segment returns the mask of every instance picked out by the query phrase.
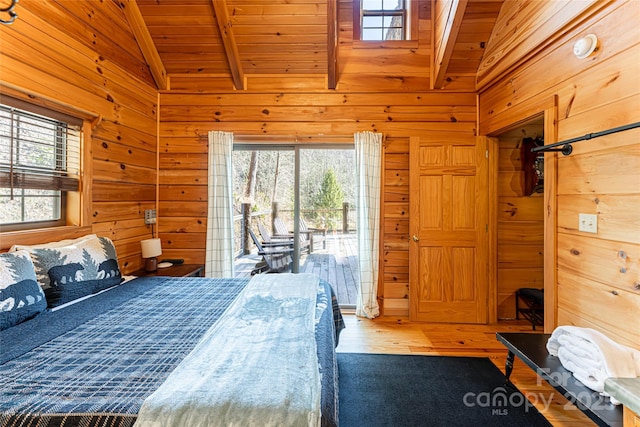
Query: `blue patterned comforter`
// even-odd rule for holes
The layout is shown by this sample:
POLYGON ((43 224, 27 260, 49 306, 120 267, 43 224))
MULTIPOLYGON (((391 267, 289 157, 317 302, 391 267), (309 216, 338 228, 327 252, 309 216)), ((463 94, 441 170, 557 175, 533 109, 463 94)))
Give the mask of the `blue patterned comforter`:
MULTIPOLYGON (((28 425, 41 426, 132 426, 144 399, 159 387, 178 363, 186 356, 246 285, 247 279, 174 278, 148 277, 137 279, 57 311, 44 313, 34 319, 0 332, 0 426, 28 425)), ((324 425, 337 425, 337 373, 334 349, 340 329, 344 326, 332 289, 325 281, 323 289, 318 295, 318 307, 324 307, 316 331, 320 367, 323 383, 322 411, 324 425)))

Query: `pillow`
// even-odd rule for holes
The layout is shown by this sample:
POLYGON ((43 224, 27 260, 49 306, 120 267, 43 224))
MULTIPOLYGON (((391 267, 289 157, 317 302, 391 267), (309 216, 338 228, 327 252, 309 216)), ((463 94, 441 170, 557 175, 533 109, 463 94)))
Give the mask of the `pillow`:
POLYGON ((113 242, 108 237, 98 237, 91 239, 86 239, 69 246, 54 248, 43 248, 30 250, 38 282, 43 289, 48 303, 48 307, 52 308, 68 302, 100 291, 120 283, 122 279, 113 242))
POLYGON ((43 292, 37 282, 34 266, 28 252, 23 250, 14 252, 0 254, 0 330, 3 330, 29 319, 35 316, 46 309, 47 305, 43 292))
POLYGON ((20 250, 26 250, 39 249, 54 248, 68 246, 75 244, 87 239, 96 239, 98 235, 94 234, 90 234, 74 239, 67 239, 59 241, 42 244, 34 245, 21 245, 17 244, 12 246, 9 250, 9 252, 20 250))

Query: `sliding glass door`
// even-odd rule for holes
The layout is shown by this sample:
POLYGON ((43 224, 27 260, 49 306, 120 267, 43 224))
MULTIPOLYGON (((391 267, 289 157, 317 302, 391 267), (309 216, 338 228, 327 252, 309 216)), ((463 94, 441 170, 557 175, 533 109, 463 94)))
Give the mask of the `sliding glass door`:
MULTIPOLYGON (((249 218, 249 226, 256 236, 264 240, 269 236, 260 235, 259 225, 269 233, 272 239, 293 238, 293 253, 292 272, 313 272, 328 281, 340 295, 339 300, 346 306, 355 306, 358 285, 355 210, 355 157, 352 145, 310 145, 235 144, 234 149, 234 208, 237 218, 249 218)), ((244 236, 241 221, 236 221, 236 248, 243 248, 247 240, 244 236)), ((254 249, 245 247, 244 254, 254 249)))
POLYGON ((312 148, 300 147, 300 220, 311 232, 314 249, 306 258, 301 271, 313 273, 332 284, 338 296, 338 300, 342 308, 355 308, 359 283, 357 249, 355 203, 356 198, 355 157, 353 146, 333 148, 312 148))

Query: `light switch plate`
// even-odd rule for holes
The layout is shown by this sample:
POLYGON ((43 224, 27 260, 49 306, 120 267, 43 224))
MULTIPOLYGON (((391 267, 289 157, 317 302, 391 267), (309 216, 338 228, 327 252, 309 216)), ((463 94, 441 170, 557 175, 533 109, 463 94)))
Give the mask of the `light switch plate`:
POLYGON ((593 214, 585 214, 579 213, 579 231, 587 232, 592 233, 597 233, 597 221, 598 223, 597 215, 593 214))
POLYGON ((145 224, 155 224, 156 222, 156 211, 155 209, 151 209, 149 210, 145 210, 144 214, 145 216, 145 224))

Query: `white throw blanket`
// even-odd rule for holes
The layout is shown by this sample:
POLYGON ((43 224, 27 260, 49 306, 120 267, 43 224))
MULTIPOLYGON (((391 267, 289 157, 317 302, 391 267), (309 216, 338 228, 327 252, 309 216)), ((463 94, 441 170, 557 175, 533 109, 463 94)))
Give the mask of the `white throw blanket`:
MULTIPOLYGON (((640 351, 619 344, 596 330, 572 326, 560 326, 554 330, 547 343, 547 349, 550 354, 559 358, 564 368, 572 372, 575 377, 586 386, 591 389, 607 395, 604 391, 605 378, 614 377, 632 378, 640 377, 640 351)), ((616 400, 612 398, 612 403, 619 404, 616 400)))
POLYGON ((186 426, 190 427, 227 426, 319 426, 321 386, 314 329, 315 308, 319 282, 318 277, 310 274, 272 274, 254 276, 242 293, 192 351, 176 368, 158 390, 145 400, 137 418, 136 426, 186 426))

